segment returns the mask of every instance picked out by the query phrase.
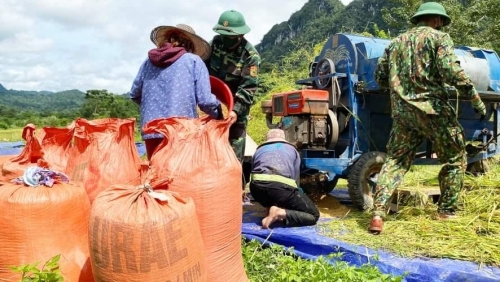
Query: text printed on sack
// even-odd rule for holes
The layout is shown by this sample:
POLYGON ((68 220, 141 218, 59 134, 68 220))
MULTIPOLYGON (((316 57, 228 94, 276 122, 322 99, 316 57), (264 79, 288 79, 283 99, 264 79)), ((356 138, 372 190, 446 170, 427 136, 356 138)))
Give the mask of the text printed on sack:
MULTIPOLYGON (((174 221, 159 228, 150 224, 144 224, 141 232, 129 226, 102 219, 95 218, 92 228, 93 235, 92 242, 92 247, 96 265, 103 270, 111 267, 113 272, 118 273, 147 273, 152 271, 152 268, 159 269, 163 269, 172 266, 188 257, 188 251, 185 246, 179 246, 178 242, 182 242, 182 234, 179 221, 174 221)), ((196 277, 201 276, 201 267, 199 261, 193 265, 179 271, 179 279, 170 282, 185 282, 196 281, 196 277)))

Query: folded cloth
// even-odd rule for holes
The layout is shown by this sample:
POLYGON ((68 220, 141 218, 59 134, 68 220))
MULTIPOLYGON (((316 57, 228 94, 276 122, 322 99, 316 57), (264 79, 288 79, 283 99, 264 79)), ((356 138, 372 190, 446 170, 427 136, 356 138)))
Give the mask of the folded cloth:
POLYGON ((54 171, 50 169, 37 166, 32 166, 26 168, 23 175, 11 181, 14 183, 19 184, 24 184, 33 187, 38 187, 39 185, 43 185, 51 187, 56 183, 69 183, 69 177, 61 172, 54 171))

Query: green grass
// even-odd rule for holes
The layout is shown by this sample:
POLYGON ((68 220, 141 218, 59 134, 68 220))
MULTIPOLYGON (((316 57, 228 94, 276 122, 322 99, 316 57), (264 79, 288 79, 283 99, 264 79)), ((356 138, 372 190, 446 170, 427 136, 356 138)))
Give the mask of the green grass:
POLYGON ((248 242, 243 242, 243 246, 242 251, 245 264, 245 268, 250 281, 255 282, 283 282, 287 281, 302 282, 313 282, 348 281, 352 282, 377 281, 402 281, 403 277, 399 276, 393 276, 381 273, 377 267, 370 264, 366 264, 358 268, 349 265, 348 263, 341 260, 342 254, 334 254, 314 260, 306 260, 295 256, 290 253, 293 249, 288 249, 288 253, 283 247, 276 245, 265 247, 255 240, 248 242))
POLYGON ((13 129, 4 129, 0 130, 0 142, 8 142, 23 141, 22 136, 22 134, 23 128, 15 128, 13 129))

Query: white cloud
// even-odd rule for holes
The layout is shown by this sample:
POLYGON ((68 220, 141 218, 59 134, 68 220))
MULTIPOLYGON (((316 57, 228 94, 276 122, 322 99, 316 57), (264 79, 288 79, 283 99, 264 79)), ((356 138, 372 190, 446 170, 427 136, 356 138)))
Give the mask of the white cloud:
POLYGON ((39 37, 32 33, 18 33, 10 37, 0 41, 0 54, 11 54, 42 53, 48 50, 52 47, 54 43, 52 39, 39 37))
POLYGON ((22 31, 27 30, 32 26, 34 21, 33 18, 28 18, 23 14, 24 6, 20 5, 18 1, 14 0, 4 0, 0 2, 0 40, 7 38, 18 32, 22 31))
POLYGON ((51 70, 44 66, 37 65, 26 70, 25 76, 26 80, 31 81, 42 81, 50 78, 53 74, 51 70))
POLYGON ((18 68, 4 69, 0 70, 0 76, 5 79, 11 82, 7 85, 3 85, 7 88, 19 90, 39 89, 43 85, 48 82, 50 83, 53 73, 50 69, 44 66, 38 65, 25 68, 18 68))
POLYGON ((45 21, 45 20, 52 21, 67 27, 83 27, 87 26, 105 24, 108 18, 108 15, 113 12, 113 6, 120 6, 119 1, 101 0, 73 0, 69 1, 65 0, 20 0, 19 2, 31 7, 25 11, 27 15, 45 21))
POLYGON ((83 91, 90 89, 105 89, 114 93, 124 93, 128 91, 140 65, 147 56, 147 51, 154 47, 149 38, 150 30, 159 25, 174 25, 181 23, 190 24, 199 35, 209 41, 215 34, 211 29, 216 23, 220 14, 225 10, 234 9, 243 13, 252 31, 245 36, 252 44, 258 44, 262 38, 274 25, 286 20, 295 12, 301 9, 308 0, 272 1, 267 0, 239 1, 222 0, 210 3, 202 0, 167 1, 163 0, 135 1, 106 0, 0 0, 0 82, 7 88, 23 90, 46 90, 59 91, 69 89, 79 89, 83 91))

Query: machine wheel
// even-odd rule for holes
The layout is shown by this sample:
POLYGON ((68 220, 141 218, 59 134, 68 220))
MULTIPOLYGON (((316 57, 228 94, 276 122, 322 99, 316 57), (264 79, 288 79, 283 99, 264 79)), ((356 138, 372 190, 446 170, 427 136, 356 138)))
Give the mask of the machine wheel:
POLYGON ((362 210, 367 210, 373 206, 373 195, 375 191, 377 180, 383 164, 386 158, 386 154, 382 152, 374 151, 365 153, 352 165, 348 178, 348 192, 353 203, 356 207, 362 210))
MULTIPOLYGON (((323 58, 318 62, 313 71, 313 77, 328 75, 333 73, 335 68, 335 66, 332 60, 327 58, 323 58)), ((326 77, 328 78, 323 78, 315 80, 314 82, 317 88, 320 89, 324 89, 331 85, 332 79, 332 77, 326 77)))
POLYGON ((326 145, 327 149, 333 150, 335 147, 337 143, 339 135, 339 127, 337 117, 335 113, 329 109, 328 114, 327 121, 329 129, 328 130, 328 134, 327 141, 326 145))
POLYGON ((488 160, 481 159, 481 160, 471 163, 470 163, 467 165, 466 172, 468 172, 475 176, 483 175, 490 171, 490 167, 487 161, 488 160))

